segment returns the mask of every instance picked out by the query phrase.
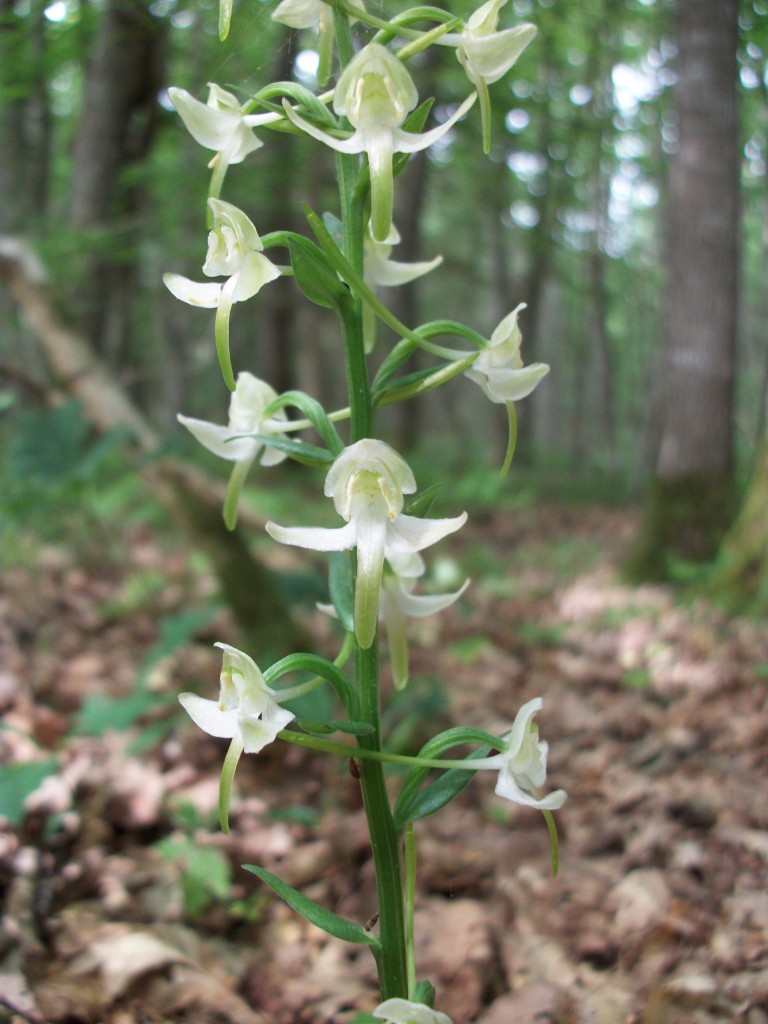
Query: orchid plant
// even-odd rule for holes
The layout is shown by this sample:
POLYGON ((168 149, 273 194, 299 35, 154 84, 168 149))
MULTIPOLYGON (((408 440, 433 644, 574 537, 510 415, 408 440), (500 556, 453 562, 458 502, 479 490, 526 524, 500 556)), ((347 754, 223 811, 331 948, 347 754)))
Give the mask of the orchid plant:
MULTIPOLYGON (((271 17, 290 27, 318 31, 322 81, 336 73, 334 89, 319 95, 294 82, 273 83, 244 101, 214 83, 204 104, 180 88, 170 90, 170 98, 195 141, 214 153, 207 209, 209 232, 203 275, 224 280, 198 283, 171 272, 164 277, 168 289, 183 302, 215 310, 214 339, 223 380, 231 393, 227 425, 181 416, 179 420, 205 448, 233 464, 224 510, 226 525, 234 527, 243 480, 255 463, 264 471, 290 457, 325 473, 324 490, 341 520, 337 527, 266 524, 266 532, 276 542, 330 554, 328 610, 337 618, 342 635, 335 659, 308 652, 292 653, 262 671, 249 655, 225 643, 218 701, 187 692, 179 698, 194 723, 210 735, 231 741, 221 774, 219 807, 221 828, 228 832, 230 798, 238 760, 277 740, 355 761, 369 827, 378 894, 377 926, 365 926, 338 916, 256 864, 246 866, 307 919, 338 938, 369 946, 377 963, 382 1002, 359 1019, 396 1024, 452 1024, 435 1005, 435 990, 418 978, 414 952, 415 822, 445 806, 480 772, 496 772, 496 795, 544 814, 557 864, 557 841, 553 815, 567 799, 563 789, 545 792, 547 748, 534 721, 544 700, 528 700, 502 736, 463 725, 436 734, 416 755, 390 754, 383 741, 380 712, 386 691, 382 686, 380 632, 385 635, 393 687, 408 685, 408 618, 438 613, 461 599, 470 581, 451 594, 414 593, 427 568, 421 553, 462 528, 467 512, 436 519, 429 515, 434 490, 418 493, 415 476, 403 456, 376 434, 376 413, 381 406, 413 400, 463 374, 479 385, 487 398, 508 408, 510 433, 503 473, 512 459, 516 430, 514 405, 533 391, 550 369, 542 363, 522 364, 519 304, 486 339, 472 327, 448 319, 407 327, 389 311, 377 293, 436 270, 443 258, 408 264, 390 258, 399 236, 392 222, 394 179, 410 156, 440 141, 467 116, 479 95, 485 149, 490 139, 490 86, 509 71, 537 32, 531 24, 497 27, 506 0, 485 2, 466 22, 434 7, 418 7, 387 20, 367 11, 363 0, 281 0, 271 17), (340 324, 340 356, 348 383, 349 407, 330 412, 302 391, 278 392, 243 368, 235 373, 229 349, 229 323, 233 304, 257 299, 259 291, 285 273, 308 300, 335 312, 340 324), (220 197, 228 166, 258 154, 272 130, 306 136, 337 152, 339 208, 321 215, 306 207, 307 234, 277 229, 262 237, 247 214, 220 197), (428 128, 429 102, 421 105, 408 60, 435 44, 453 49, 473 89, 442 123, 428 128), (331 687, 340 712, 332 722, 304 721, 285 705, 322 685, 331 687), (371 370, 376 322, 386 323, 400 338, 371 370), (384 780, 387 764, 406 769, 393 804, 384 780), (436 365, 417 373, 403 372, 418 349, 430 354, 436 365), (447 756, 457 746, 472 752, 460 759, 447 756), (471 347, 455 348, 443 338, 459 338, 471 347), (286 250, 281 264, 271 257, 275 249, 286 250)), ((221 0, 220 33, 225 37, 232 12, 230 0, 221 0)))

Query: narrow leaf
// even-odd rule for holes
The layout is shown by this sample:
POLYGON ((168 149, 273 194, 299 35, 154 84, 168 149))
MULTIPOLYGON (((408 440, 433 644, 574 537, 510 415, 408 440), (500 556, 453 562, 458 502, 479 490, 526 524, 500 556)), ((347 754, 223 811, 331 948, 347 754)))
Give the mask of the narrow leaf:
POLYGON ((422 518, 428 514, 438 494, 442 491, 444 484, 440 482, 432 485, 427 488, 405 506, 404 512, 409 515, 422 518))
MULTIPOLYGON (((429 785, 420 791, 405 805, 396 809, 395 818, 396 829, 403 828, 407 823, 421 819, 434 813, 450 802, 469 784, 476 772, 472 770, 450 769, 429 785)), ((486 747, 474 752, 467 760, 487 756, 490 749, 486 747)))
POLYGON ((310 922, 334 937, 352 943, 367 945, 376 948, 380 946, 378 938, 360 926, 322 907, 265 869, 254 865, 242 865, 245 869, 256 875, 293 909, 310 922))
POLYGON ((296 460, 308 464, 321 467, 326 466, 334 461, 334 455, 325 449, 308 443, 284 439, 271 435, 254 434, 246 436, 252 437, 268 446, 284 452, 296 460))

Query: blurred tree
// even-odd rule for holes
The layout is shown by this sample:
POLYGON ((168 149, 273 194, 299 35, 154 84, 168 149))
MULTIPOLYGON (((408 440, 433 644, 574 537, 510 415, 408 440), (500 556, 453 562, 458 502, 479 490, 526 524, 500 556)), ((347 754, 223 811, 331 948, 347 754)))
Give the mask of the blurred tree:
POLYGON ((712 556, 734 513, 733 433, 735 360, 738 306, 740 198, 740 149, 737 92, 738 0, 675 0, 674 35, 678 49, 677 80, 672 91, 679 142, 670 167, 666 238, 668 277, 663 336, 663 382, 660 448, 641 535, 630 569, 642 576, 664 576, 673 557, 702 561, 712 556))

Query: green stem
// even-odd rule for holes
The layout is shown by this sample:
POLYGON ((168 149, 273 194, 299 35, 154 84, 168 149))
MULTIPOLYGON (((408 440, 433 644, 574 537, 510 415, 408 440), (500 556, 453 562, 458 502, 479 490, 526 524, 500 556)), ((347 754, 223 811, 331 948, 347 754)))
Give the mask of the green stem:
MULTIPOLYGON (((428 758, 387 753, 379 749, 365 747, 357 751, 356 756, 362 760, 411 768, 431 768, 447 770, 454 769, 475 772, 483 770, 499 770, 501 764, 494 758, 470 759, 428 758)), ((282 730, 278 735, 280 739, 295 745, 348 758, 353 750, 349 745, 323 739, 319 737, 307 735, 291 730, 282 730)), ((484 741, 491 741, 498 750, 503 749, 503 741, 487 736, 483 736, 484 741)))
MULTIPOLYGON (((369 827, 379 902, 379 930, 381 950, 378 966, 382 1000, 396 997, 408 998, 408 982, 406 936, 402 876, 399 844, 386 788, 383 766, 379 761, 361 758, 359 765, 362 794, 369 827)), ((381 753, 381 741, 379 716, 378 646, 375 641, 368 649, 357 648, 357 659, 362 719, 375 728, 370 735, 357 738, 362 752, 381 753)))
POLYGON ((405 882, 407 960, 408 987, 408 998, 413 999, 416 986, 415 941, 415 899, 416 877, 416 850, 414 824, 411 820, 407 825, 405 831, 405 882))
MULTIPOLYGON (((369 734, 357 738, 360 755, 371 753, 376 759, 360 757, 360 782, 368 824, 377 886, 381 953, 376 957, 382 1000, 408 997, 406 938, 400 846, 387 792, 383 765, 379 705, 379 666, 378 643, 375 637, 368 649, 356 642, 357 687, 361 719, 372 728, 369 734)), ((372 437, 374 412, 364 346, 362 301, 353 287, 349 300, 339 304, 350 410, 350 442, 372 437)), ((340 155, 337 161, 342 222, 342 250, 344 259, 358 279, 363 279, 364 206, 355 188, 359 174, 358 162, 355 157, 340 155)), ((354 52, 348 15, 334 8, 334 19, 339 57, 342 68, 352 59, 354 52)))

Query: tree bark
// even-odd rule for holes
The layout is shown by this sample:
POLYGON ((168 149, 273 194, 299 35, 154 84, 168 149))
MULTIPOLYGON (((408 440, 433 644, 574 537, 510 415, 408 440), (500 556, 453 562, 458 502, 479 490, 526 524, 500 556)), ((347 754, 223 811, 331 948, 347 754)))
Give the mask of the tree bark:
POLYGON ((755 603, 765 609, 768 603, 768 514, 768 430, 758 450, 753 475, 738 517, 724 538, 715 572, 708 584, 707 591, 728 605, 732 611, 742 610, 755 603))
POLYGON ((733 515, 733 412, 739 264, 739 144, 737 90, 738 0, 701 3, 696 0, 675 0, 674 29, 678 49, 677 82, 673 89, 673 105, 680 141, 670 167, 667 248, 668 284, 664 314, 664 353, 661 437, 656 469, 640 539, 630 568, 641 577, 666 575, 670 556, 702 561, 712 556, 733 515))
POLYGON ((82 330, 101 354, 116 366, 123 360, 130 341, 131 300, 137 269, 136 247, 137 228, 145 201, 140 184, 126 185, 123 171, 145 158, 152 144, 159 111, 157 96, 164 79, 168 21, 152 16, 146 0, 107 0, 96 34, 86 72, 83 107, 74 146, 69 215, 71 226, 87 233, 83 245, 91 249, 78 300, 78 320, 82 330))

